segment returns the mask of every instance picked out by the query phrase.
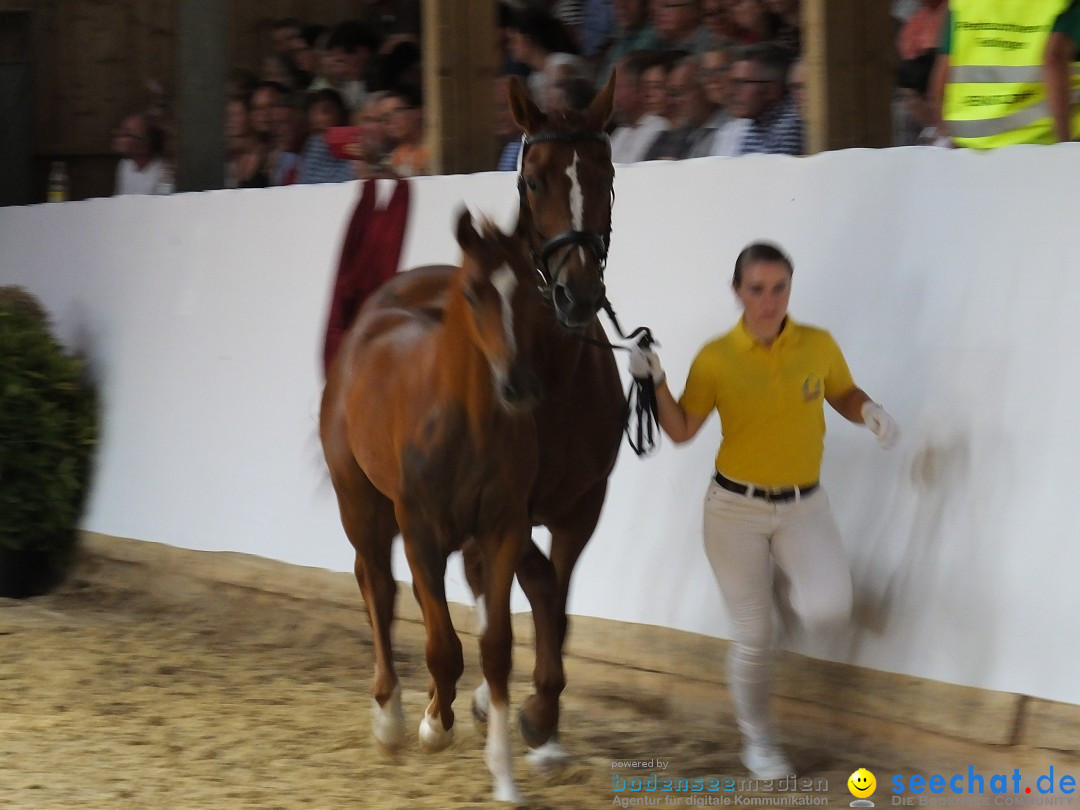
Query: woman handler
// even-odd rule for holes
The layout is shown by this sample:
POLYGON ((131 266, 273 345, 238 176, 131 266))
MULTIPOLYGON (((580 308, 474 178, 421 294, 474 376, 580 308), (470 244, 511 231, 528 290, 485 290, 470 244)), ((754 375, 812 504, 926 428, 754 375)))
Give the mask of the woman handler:
POLYGON ((655 383, 661 428, 677 444, 694 438, 714 408, 720 416, 723 434, 714 476, 705 499, 704 522, 705 548, 733 622, 733 642, 729 658, 729 677, 737 721, 744 740, 742 762, 759 779, 777 779, 795 772, 774 737, 768 705, 774 605, 774 564, 786 606, 811 630, 846 621, 852 608, 852 583, 839 532, 819 480, 825 433, 824 401, 851 422, 866 424, 886 449, 894 443, 900 431, 892 418, 855 385, 841 351, 827 331, 793 321, 787 313, 793 269, 790 259, 773 244, 753 243, 741 252, 734 267, 733 288, 743 307, 743 317, 730 332, 704 345, 693 362, 682 397, 676 401, 668 388, 658 356, 649 348, 634 348, 629 369, 636 379, 652 378, 655 383))

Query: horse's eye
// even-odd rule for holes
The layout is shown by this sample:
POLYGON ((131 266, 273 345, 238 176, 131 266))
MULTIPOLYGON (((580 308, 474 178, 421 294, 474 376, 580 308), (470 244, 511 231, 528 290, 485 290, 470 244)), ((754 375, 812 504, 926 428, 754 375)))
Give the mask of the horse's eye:
POLYGON ((538 185, 535 179, 530 178, 526 180, 527 187, 533 191, 537 190, 538 185))

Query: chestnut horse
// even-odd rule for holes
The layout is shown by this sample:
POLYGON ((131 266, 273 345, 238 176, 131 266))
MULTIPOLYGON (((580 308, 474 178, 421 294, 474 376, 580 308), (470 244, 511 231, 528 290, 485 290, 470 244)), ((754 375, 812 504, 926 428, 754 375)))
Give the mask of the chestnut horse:
POLYGON ((420 727, 420 742, 432 749, 448 743, 454 722, 452 703, 462 667, 461 649, 446 608, 443 579, 447 554, 463 547, 467 574, 487 623, 480 638, 485 682, 474 695, 474 714, 488 721, 486 756, 498 800, 517 801, 509 749, 507 680, 510 664, 509 590, 515 572, 532 606, 536 633, 535 693, 523 703, 519 725, 529 746, 557 752, 559 700, 566 683, 561 654, 567 631, 566 604, 573 567, 596 526, 621 439, 626 404, 612 351, 592 344, 607 342, 595 313, 606 303, 603 276, 610 234, 614 172, 604 128, 612 112, 613 78, 585 111, 546 116, 529 99, 519 82, 511 83, 511 111, 524 133, 518 222, 512 238, 489 232, 475 238, 463 218, 457 234, 465 256, 462 268, 428 267, 411 270, 391 280, 363 306, 329 369, 319 429, 345 529, 356 552, 355 572, 373 626, 376 663, 373 722, 375 739, 391 749, 402 743, 404 719, 389 637, 397 591, 390 566, 392 541, 400 527, 428 633, 427 658, 432 677, 431 700, 420 727), (531 541, 531 526, 543 524, 553 534, 550 559, 531 541), (499 347, 492 324, 497 301, 514 336, 499 347), (456 323, 458 356, 451 357, 445 335, 456 323), (514 274, 494 268, 498 257, 514 274), (538 397, 531 411, 520 407, 538 397))
POLYGON ((465 211, 458 221, 457 238, 465 256, 460 269, 426 268, 399 275, 380 288, 360 310, 332 365, 323 397, 320 432, 344 527, 356 551, 355 571, 374 632, 376 666, 374 732, 379 742, 394 749, 403 739, 402 701, 389 643, 396 588, 390 566, 392 540, 400 530, 427 632, 426 659, 432 678, 432 696, 419 730, 421 745, 432 751, 451 742, 457 681, 463 670, 462 646, 454 630, 444 594, 446 558, 470 538, 482 555, 485 570, 486 626, 480 640, 482 668, 492 696, 486 758, 495 780, 496 799, 518 801, 512 774, 508 714, 508 678, 511 666, 510 592, 516 568, 531 538, 530 498, 538 467, 538 442, 531 412, 540 397, 539 379, 532 370, 542 352, 540 322, 551 318, 532 282, 532 270, 513 239, 486 223, 480 235, 465 211), (435 311, 428 306, 430 292, 438 287, 442 301, 435 311))

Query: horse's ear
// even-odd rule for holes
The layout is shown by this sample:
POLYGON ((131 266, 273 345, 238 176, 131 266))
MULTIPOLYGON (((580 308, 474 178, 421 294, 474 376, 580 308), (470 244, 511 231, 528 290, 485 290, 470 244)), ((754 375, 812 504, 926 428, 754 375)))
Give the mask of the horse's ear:
POLYGON ((613 70, 607 84, 600 90, 584 113, 584 121, 591 131, 605 131, 613 113, 613 103, 615 83, 615 71, 613 70))
POLYGON ((468 209, 463 206, 458 217, 456 232, 456 238, 458 243, 462 250, 468 253, 473 251, 480 238, 475 228, 471 214, 468 209))
POLYGON ((532 134, 538 130, 547 118, 533 101, 524 85, 517 76, 511 76, 509 86, 509 98, 511 115, 516 124, 527 134, 532 134))

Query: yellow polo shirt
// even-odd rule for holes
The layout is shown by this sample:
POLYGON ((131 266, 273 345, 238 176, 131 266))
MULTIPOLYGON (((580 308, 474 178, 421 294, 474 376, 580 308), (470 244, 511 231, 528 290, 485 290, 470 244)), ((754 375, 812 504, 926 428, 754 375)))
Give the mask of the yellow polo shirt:
POLYGON ((855 386, 840 348, 826 330, 795 323, 789 316, 777 338, 769 348, 758 343, 747 331, 742 320, 727 334, 703 346, 692 364, 680 404, 689 413, 703 417, 715 408, 720 415, 723 437, 716 459, 716 469, 729 478, 770 488, 809 484, 818 481, 824 447, 825 425, 823 406, 826 399, 842 396, 855 386))

